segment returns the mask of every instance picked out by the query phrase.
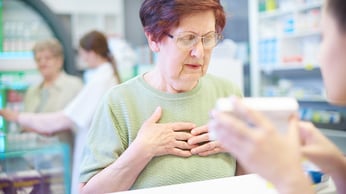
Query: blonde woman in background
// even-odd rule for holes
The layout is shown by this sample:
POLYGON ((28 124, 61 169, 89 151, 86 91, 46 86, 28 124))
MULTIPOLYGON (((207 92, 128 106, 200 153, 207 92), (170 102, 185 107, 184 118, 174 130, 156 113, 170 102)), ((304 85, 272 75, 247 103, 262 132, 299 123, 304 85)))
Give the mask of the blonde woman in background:
POLYGON ((98 105, 106 91, 116 84, 120 83, 120 80, 115 61, 110 52, 106 36, 102 33, 98 31, 91 31, 83 36, 80 40, 79 54, 83 61, 85 61, 88 66, 88 79, 82 89, 74 99, 61 111, 37 114, 33 113, 26 113, 10 112, 7 110, 1 110, 0 115, 4 116, 6 119, 16 122, 22 126, 40 134, 52 134, 75 127, 75 146, 73 160, 71 193, 74 194, 78 193, 78 179, 80 160, 86 137, 93 116, 98 105))
MULTIPOLYGON (((63 67, 64 56, 62 47, 58 40, 53 38, 45 40, 36 43, 33 49, 34 56, 37 66, 37 68, 43 79, 39 84, 29 87, 25 94, 24 101, 24 111, 26 112, 39 113, 60 111, 76 96, 83 86, 82 80, 75 76, 69 75, 64 72, 63 67)), ((71 130, 65 130, 55 134, 61 142, 69 144, 72 151, 73 149, 74 138, 71 130)))
MULTIPOLYGON (((314 163, 325 173, 331 176, 335 184, 338 194, 346 194, 346 159, 341 150, 326 137, 315 127, 311 123, 299 122, 297 117, 292 117, 288 131, 286 135, 281 135, 269 119, 261 114, 243 105, 241 100, 234 98, 233 102, 235 108, 234 113, 237 117, 214 110, 212 114, 213 119, 209 122, 209 129, 215 133, 217 138, 226 149, 235 156, 244 167, 250 172, 257 173, 273 183, 281 194, 295 194, 299 193, 310 194, 314 193, 311 180, 304 173, 301 165, 302 157, 307 158, 314 163), (256 129, 247 126, 244 120, 251 121, 255 124, 256 129)), ((346 0, 325 0, 322 16, 322 39, 320 56, 321 68, 324 83, 326 88, 328 101, 333 104, 341 106, 346 106, 346 84, 345 80, 346 74, 346 0)))

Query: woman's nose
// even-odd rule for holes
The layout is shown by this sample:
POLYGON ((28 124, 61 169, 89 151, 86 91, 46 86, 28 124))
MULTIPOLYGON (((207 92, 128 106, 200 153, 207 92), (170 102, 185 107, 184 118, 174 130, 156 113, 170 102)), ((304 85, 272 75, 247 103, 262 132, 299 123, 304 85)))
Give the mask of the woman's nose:
POLYGON ((203 44, 201 40, 200 39, 192 49, 191 52, 191 56, 194 57, 199 58, 203 58, 204 54, 204 48, 203 44))

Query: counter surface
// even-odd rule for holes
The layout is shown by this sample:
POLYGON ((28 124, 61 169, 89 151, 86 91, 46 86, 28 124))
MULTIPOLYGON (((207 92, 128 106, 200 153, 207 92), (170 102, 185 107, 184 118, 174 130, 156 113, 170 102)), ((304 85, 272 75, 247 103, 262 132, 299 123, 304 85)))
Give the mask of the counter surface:
MULTIPOLYGON (((124 194, 165 194, 188 193, 209 193, 228 194, 232 191, 237 191, 237 193, 246 194, 260 193, 263 194, 278 194, 276 190, 266 181, 254 173, 247 175, 232 177, 203 181, 173 185, 158 187, 143 189, 128 191, 121 192, 117 192, 117 194, 121 193, 124 194)), ((335 187, 331 178, 327 187, 317 192, 319 194, 336 194, 335 187)))

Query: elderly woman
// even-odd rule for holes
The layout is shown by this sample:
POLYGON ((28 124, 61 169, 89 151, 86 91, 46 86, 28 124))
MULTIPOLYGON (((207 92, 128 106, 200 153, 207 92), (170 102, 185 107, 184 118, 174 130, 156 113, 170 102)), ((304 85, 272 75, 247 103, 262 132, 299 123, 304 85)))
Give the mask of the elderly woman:
POLYGON ((101 99, 109 89, 120 82, 120 78, 118 72, 115 60, 111 54, 108 44, 106 35, 98 31, 90 31, 84 35, 80 40, 80 44, 79 53, 81 58, 88 66, 88 70, 89 76, 84 86, 75 98, 66 106, 62 110, 48 113, 43 113, 39 114, 23 112, 22 113, 14 112, 8 112, 8 110, 0 110, 0 115, 2 115, 8 120, 16 122, 22 126, 29 128, 35 132, 42 134, 54 134, 59 132, 63 132, 73 127, 75 136, 74 142, 75 144, 73 155, 72 182, 71 187, 71 193, 78 193, 79 185, 78 179, 79 171, 78 167, 80 163, 82 152, 86 139, 87 134, 94 114, 101 99))
MULTIPOLYGON (((343 152, 326 137, 315 127, 311 123, 299 122, 294 116, 291 120, 288 132, 286 135, 279 134, 271 122, 261 114, 243 105, 240 100, 234 99, 234 113, 239 117, 236 117, 216 111, 212 111, 213 118, 209 125, 211 131, 215 132, 217 138, 228 151, 236 156, 240 163, 248 170, 259 174, 273 183, 281 194, 291 194, 302 193, 306 194, 315 193, 309 179, 302 170, 302 157, 307 158, 315 164, 325 173, 331 176, 337 189, 337 193, 346 194, 346 159, 343 152), (246 125, 242 120, 251 120, 260 130, 254 130, 246 125)), ((321 45, 321 51, 320 55, 321 69, 327 93, 327 98, 330 103, 342 106, 346 106, 346 83, 344 80, 346 76, 346 58, 344 53, 346 48, 346 0, 326 0, 324 6, 322 17, 322 31, 323 39, 321 45)))
MULTIPOLYGON (((82 80, 77 77, 64 73, 63 66, 64 58, 62 45, 54 37, 49 39, 41 40, 34 45, 33 52, 38 71, 42 77, 42 81, 39 83, 29 87, 25 94, 24 101, 24 111, 32 113, 43 113, 59 111, 63 109, 79 92, 83 86, 82 80)), ((59 139, 61 141, 70 145, 71 149, 73 148, 73 134, 69 131, 65 130, 55 134, 59 139)), ((4 116, 9 121, 16 121, 18 113, 14 110, 6 109, 4 110, 0 110, 0 115, 4 116)))
POLYGON ((78 77, 69 75, 64 72, 63 67, 64 56, 62 47, 58 40, 51 38, 52 39, 43 40, 36 43, 33 49, 34 54, 37 67, 43 79, 40 84, 31 86, 26 93, 25 101, 24 103, 25 107, 25 111, 30 112, 50 112, 60 110, 70 102, 79 92, 83 85, 82 81, 78 77))
POLYGON ((207 124, 210 110, 218 98, 233 95, 241 96, 241 92, 236 86, 229 82, 206 74, 213 49, 221 38, 221 33, 225 25, 225 14, 219 0, 144 0, 140 10, 140 16, 149 45, 152 51, 158 54, 154 69, 118 86, 109 91, 95 116, 91 127, 81 166, 81 193, 103 193, 196 181, 232 176, 236 175, 236 160, 230 155, 223 152, 218 142, 209 141, 207 124))

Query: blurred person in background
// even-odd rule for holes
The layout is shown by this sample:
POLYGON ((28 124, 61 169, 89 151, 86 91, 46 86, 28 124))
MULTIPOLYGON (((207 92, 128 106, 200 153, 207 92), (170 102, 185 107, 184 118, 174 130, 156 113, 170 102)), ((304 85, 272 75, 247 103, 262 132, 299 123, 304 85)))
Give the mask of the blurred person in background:
POLYGON ((225 25, 225 13, 219 0, 144 0, 140 9, 140 16, 148 42, 150 48, 157 56, 153 69, 115 87, 108 92, 94 118, 90 130, 81 165, 81 193, 104 193, 174 184, 234 176, 240 168, 233 157, 222 149, 217 141, 209 141, 207 124, 209 117, 208 113, 218 98, 230 95, 242 96, 240 89, 232 83, 224 79, 207 74, 208 66, 213 49, 221 38, 221 34, 225 25))
MULTIPOLYGON (((41 113, 53 112, 62 110, 79 92, 83 86, 82 80, 78 77, 66 74, 63 68, 64 55, 62 46, 59 41, 54 38, 44 40, 40 41, 35 44, 33 50, 34 58, 39 72, 42 79, 42 81, 29 87, 25 94, 23 103, 24 107, 24 112, 41 113)), ((65 130, 54 134, 61 142, 69 144, 71 151, 73 148, 74 139, 71 130, 65 130)), ((15 110, 6 109, 4 110, 0 110, 0 114, 4 116, 9 121, 13 121, 18 114, 15 110)))
POLYGON ((16 122, 28 130, 43 134, 49 135, 72 128, 75 128, 75 147, 73 157, 72 178, 71 193, 78 193, 78 174, 81 156, 85 141, 86 135, 88 131, 97 106, 108 89, 121 82, 115 61, 109 49, 106 36, 102 33, 98 31, 91 31, 84 35, 80 40, 79 54, 81 58, 88 66, 88 78, 83 88, 78 94, 63 110, 49 113, 32 113, 26 112, 20 113, 7 110, 1 110, 0 113, 5 119, 16 122))
MULTIPOLYGON (((40 113, 60 111, 76 96, 83 86, 82 80, 75 76, 69 75, 64 72, 63 67, 64 56, 63 55, 63 49, 58 40, 52 38, 38 42, 34 45, 33 51, 37 67, 43 79, 41 83, 29 87, 25 94, 24 101, 24 112, 40 113)), ((66 143, 70 146, 70 150, 73 150, 74 137, 71 130, 64 130, 55 134, 61 142, 66 143)))
MULTIPOLYGON (((226 149, 235 156, 244 167, 250 172, 257 173, 274 184, 279 193, 284 194, 292 194, 301 193, 308 194, 315 193, 310 178, 303 172, 302 165, 303 158, 307 158, 321 169, 323 173, 330 175, 334 182, 338 194, 346 194, 346 158, 343 152, 325 136, 311 123, 299 121, 296 115, 292 117, 286 134, 280 134, 271 121, 262 114, 243 105, 241 100, 233 97, 234 113, 233 115, 212 110, 212 119, 209 124, 209 128, 211 132, 215 133, 216 137, 226 149), (243 121, 250 121, 255 127, 250 127, 243 121)), ((323 7, 321 28, 323 37, 321 45, 320 56, 321 68, 323 79, 326 89, 328 101, 333 104, 346 107, 346 56, 344 53, 346 49, 346 0, 325 0, 323 7)))

